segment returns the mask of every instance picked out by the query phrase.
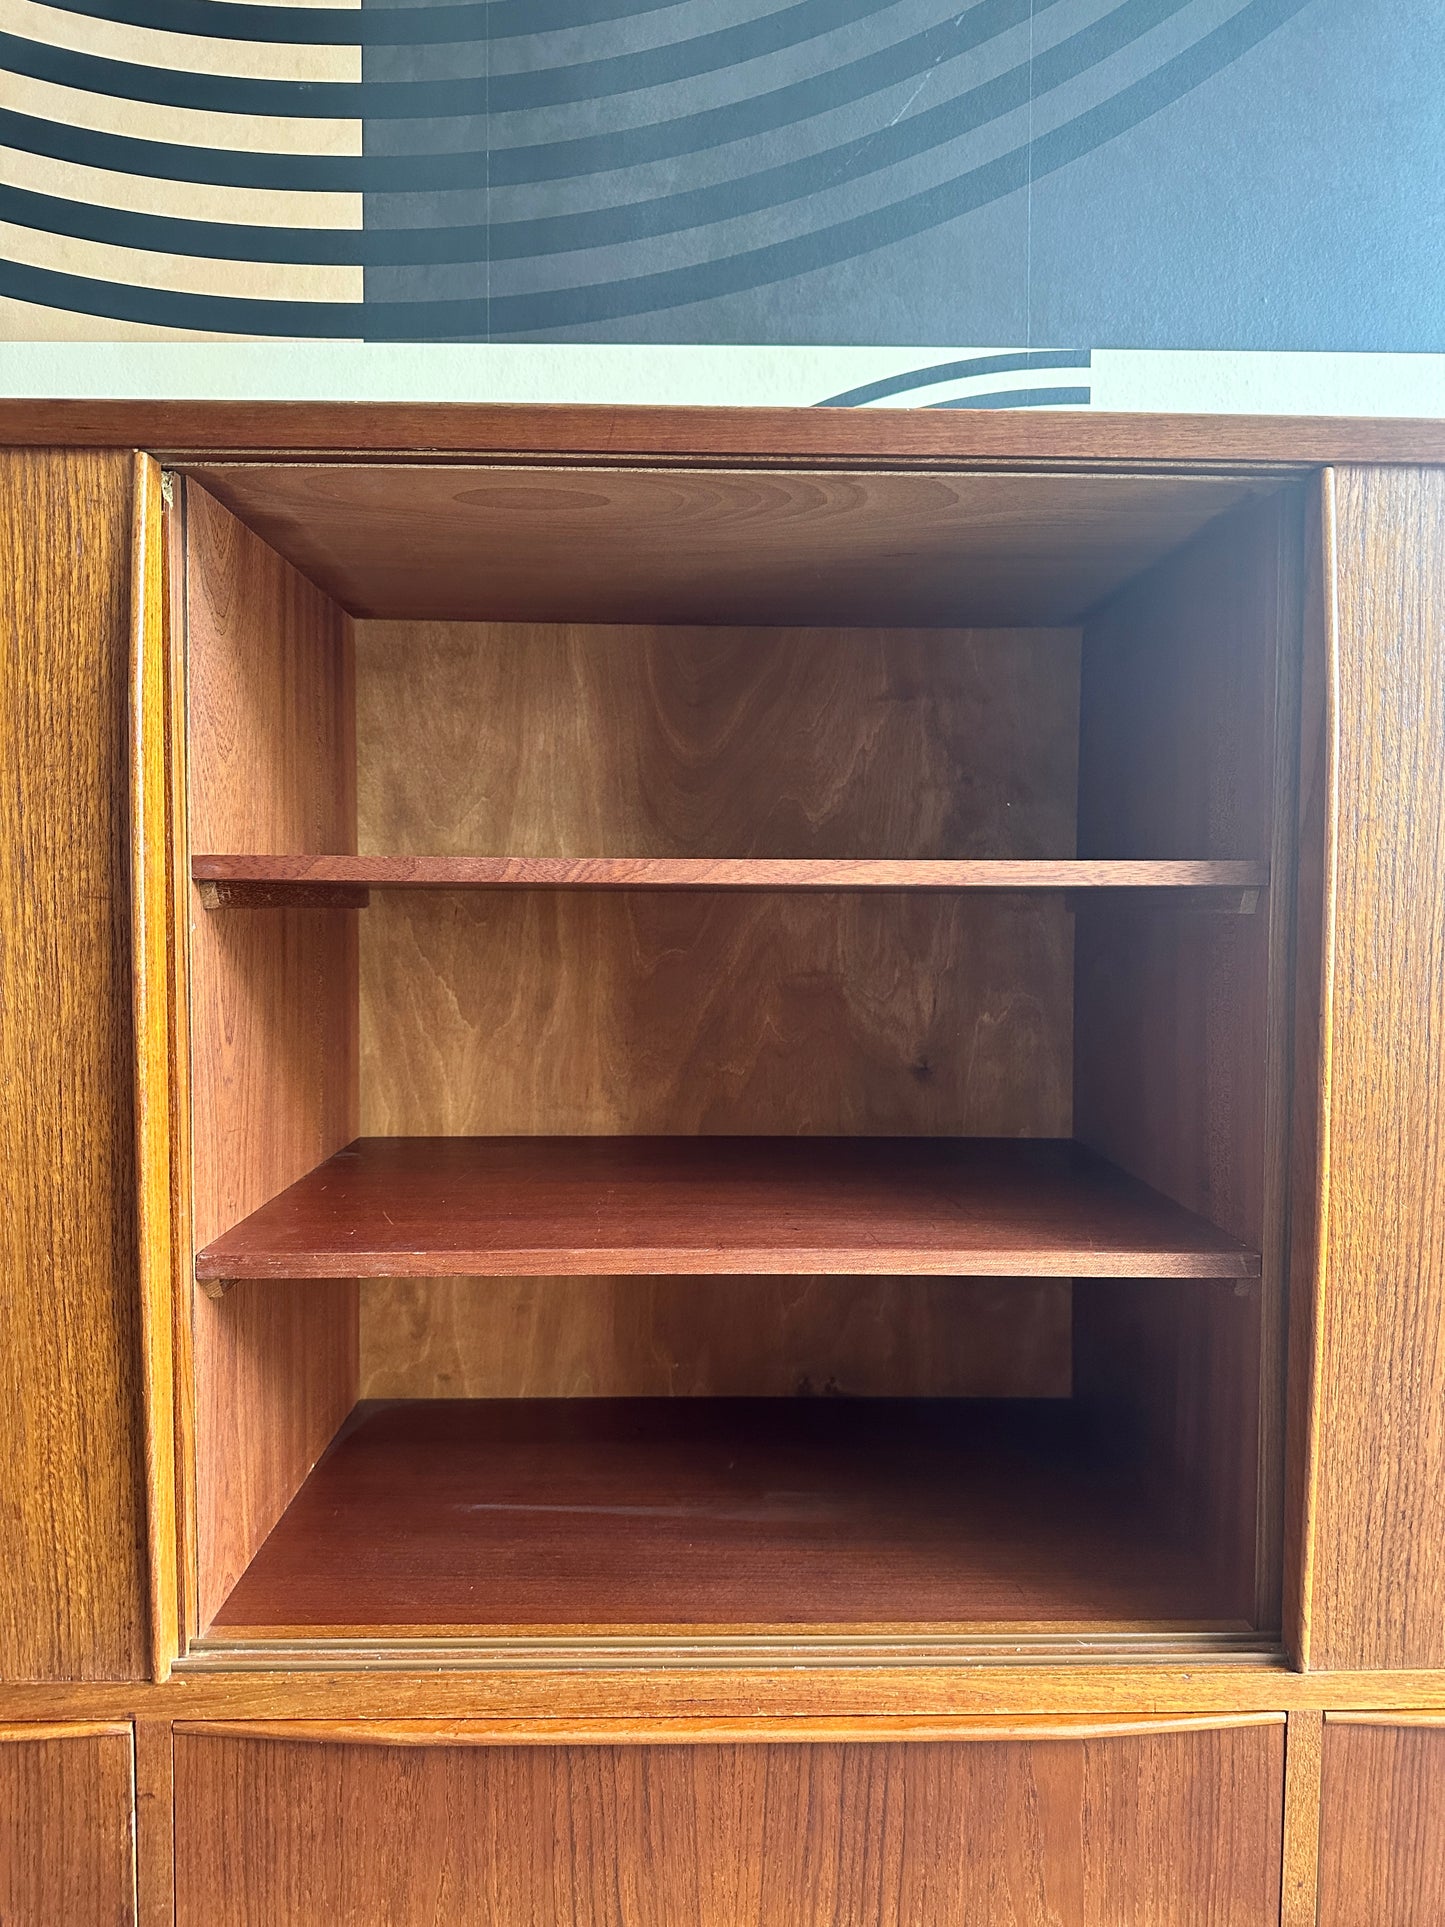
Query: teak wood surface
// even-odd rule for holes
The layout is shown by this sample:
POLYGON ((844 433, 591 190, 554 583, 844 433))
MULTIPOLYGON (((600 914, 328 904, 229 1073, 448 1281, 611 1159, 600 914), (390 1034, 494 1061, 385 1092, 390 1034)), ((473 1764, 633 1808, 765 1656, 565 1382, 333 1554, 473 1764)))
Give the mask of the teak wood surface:
POLYGON ((0 1081, 0 1399, 5 1435, 5 1496, 0 1501, 0 1680, 135 1679, 147 1672, 148 1632, 131 981, 127 727, 133 479, 129 453, 8 452, 0 460, 0 1081))
POLYGON ((370 1919, 406 1927, 459 1917, 523 1927, 671 1927, 683 1920, 713 1927, 746 1920, 762 1927, 907 1927, 922 1921, 1011 1920, 1023 1927, 1113 1927, 1121 1921, 1188 1927, 1263 1927, 1278 1920, 1282 1725, 1244 1724, 1219 1729, 954 1744, 525 1748, 296 1746, 277 1738, 190 1729, 176 1735, 178 1784, 186 1786, 186 1826, 177 1829, 177 1921, 184 1927, 370 1919))
POLYGON ((344 459, 389 453, 414 461, 461 455, 522 455, 551 461, 643 458, 715 463, 743 455, 761 463, 823 460, 868 465, 989 463, 1098 468, 1142 463, 1185 468, 1233 464, 1303 468, 1331 463, 1445 464, 1445 425, 1438 420, 1072 412, 1017 414, 915 410, 417 403, 44 399, 0 399, 0 446, 144 448, 173 459, 225 453, 286 457, 324 451, 344 459))
POLYGON ((1445 1917, 1445 1718, 1438 1716, 1415 1721, 1342 1714, 1324 1720, 1318 1882, 1318 1927, 1410 1927, 1445 1917))
POLYGON ((199 1251, 195 1275, 204 1280, 734 1271, 742 1273, 873 1272, 931 1275, 1195 1278, 1257 1276, 1259 1253, 1079 1147, 1054 1140, 712 1137, 430 1138, 359 1138, 199 1251))
POLYGON ((231 1640, 272 1627, 406 1634, 608 1628, 897 1625, 1112 1627, 1207 1624, 1231 1617, 1206 1549, 1090 1440, 1067 1401, 794 1400, 409 1401, 358 1412, 306 1483, 218 1613, 213 1631, 231 1640))
MULTIPOLYGON (((381 890, 361 921, 362 1130, 368 1134, 1066 1134, 1071 1125, 1070 918, 1059 893, 497 891, 462 894, 381 890)), ((604 850, 652 860, 1067 860, 1074 850, 1079 635, 1073 630, 756 629, 358 622, 358 848, 375 856, 508 850, 539 866, 604 850)), ((741 1295, 730 1314, 711 1279, 660 1296, 662 1282, 544 1277, 475 1289, 464 1281, 369 1281, 362 1296, 363 1381, 388 1395, 795 1391, 1063 1393, 1068 1387, 1069 1280, 955 1291, 812 1277, 741 1295)))
MULTIPOLYGON (((171 1719, 464 1720, 523 1722, 556 1776, 587 1771, 565 1749, 608 1744, 603 1730, 719 1748, 743 1735, 835 1744, 822 1721, 860 1721, 901 1754, 966 1738, 959 1723, 986 1716, 1292 1712, 1283 1882, 1277 1836, 1263 1852, 1289 1927, 1310 1921, 1311 1734, 1322 1741, 1327 1818, 1318 1861, 1322 1927, 1335 1927, 1366 1894, 1372 1921, 1438 1912, 1434 1733, 1410 1722, 1445 1710, 1434 1352, 1442 1264, 1428 1147, 1435 1141, 1431 1012, 1439 1007, 1438 721, 1433 704, 1442 474, 1348 463, 1445 463, 1445 425, 858 414, 0 403, 0 439, 77 449, 6 456, 3 597, 11 584, 5 750, 26 814, 6 823, 6 1065, 25 1101, 7 1108, 5 1361, 26 1377, 11 1506, 0 1511, 0 1719, 67 1727, 84 1746, 86 1723, 138 1721, 142 1919, 168 1922, 170 1774, 171 1719), (456 1650, 423 1667, 379 1644, 332 1658, 303 1644, 197 1652, 171 1682, 148 1684, 145 1484, 158 1450, 141 1436, 143 1335, 136 1291, 134 1159, 128 980, 125 662, 131 540, 131 448, 166 454, 360 454, 537 462, 976 467, 1260 467, 1288 475, 1336 461, 1337 644, 1319 711, 1327 755, 1304 796, 1328 829, 1319 895, 1329 944, 1319 979, 1324 1051, 1299 1028, 1295 1115, 1318 1101, 1319 1146, 1295 1172, 1293 1245, 1301 1268, 1292 1331, 1313 1330, 1291 1382, 1291 1427, 1308 1436, 1290 1501, 1306 1652, 1317 1671, 1295 1672, 1277 1658, 1062 1655, 1037 1646, 1012 1662, 857 1647, 836 1656, 555 1647, 486 1662, 456 1650), (1366 1744, 1359 1714, 1373 1707, 1401 1730, 1366 1744), (1306 1236, 1318 1184, 1323 1236, 1306 1236)), ((1279 1806, 1279 1774, 1218 1762, 1192 1781, 1155 1848, 1138 1832, 1115 1858, 1132 1878, 1138 1848, 1160 1867, 1220 1788, 1244 1789, 1240 1853, 1279 1806)), ((88 1791, 66 1806, 102 1833, 108 1797, 88 1791)), ((336 1874, 334 1861, 296 1873, 304 1904, 336 1874)), ((346 1778, 347 1734, 335 1729, 323 1774, 346 1778)), ((210 1866, 199 1844, 185 1863, 205 1907, 210 1866)), ((879 1838, 848 1803, 840 1840, 879 1838)), ((968 1844, 1027 1834, 973 1819, 968 1844)), ((1290 885, 1276 852, 1272 856, 1271 919, 1290 885)), ((354 1797, 371 1840, 377 1807, 365 1786, 354 1797)), ((720 1834, 719 1865, 737 1867, 738 1845, 720 1834)), ((105 1901, 88 1898, 84 1918, 108 1919, 105 1901)))
POLYGON ((0 1921, 30 1927, 131 1927, 136 1919, 136 1872, 132 1833, 133 1793, 131 1728, 126 1724, 76 1722, 72 1724, 0 1725, 0 1921))
POLYGON ((1327 1087, 1324 1193, 1315 1261, 1318 1302, 1314 1515, 1309 1536, 1310 1664, 1327 1667, 1445 1666, 1445 1351, 1439 1339, 1445 1315, 1445 1068, 1445 658, 1445 471, 1341 469, 1334 488, 1335 593, 1331 720, 1334 779, 1327 888, 1328 968, 1323 1001, 1327 1087))
POLYGON ((1273 483, 1205 475, 1094 476, 889 472, 549 468, 240 465, 196 468, 194 479, 354 616, 446 622, 473 619, 601 625, 847 625, 854 628, 1069 623, 1226 510, 1273 483))
POLYGON ((1257 862, 972 861, 922 860, 607 857, 569 858, 381 856, 199 856, 192 859, 192 876, 199 885, 227 885, 225 892, 206 899, 208 907, 284 907, 291 885, 312 905, 325 905, 325 891, 382 888, 434 889, 513 888, 1022 891, 1091 890, 1139 892, 1259 890, 1268 883, 1268 865, 1257 862))

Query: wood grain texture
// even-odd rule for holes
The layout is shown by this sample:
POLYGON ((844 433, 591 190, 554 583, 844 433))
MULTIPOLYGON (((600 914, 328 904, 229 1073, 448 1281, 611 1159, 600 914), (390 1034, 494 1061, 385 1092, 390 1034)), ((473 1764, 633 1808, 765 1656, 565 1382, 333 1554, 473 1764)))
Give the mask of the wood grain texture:
POLYGON ((135 1724, 135 1836, 137 1927, 174 1927, 175 1911, 174 1870, 175 1796, 172 1723, 164 1719, 140 1720, 135 1724))
POLYGON ((6 1497, 0 1504, 0 1677, 10 1680, 140 1678, 148 1663, 129 924, 126 724, 132 481, 129 455, 13 453, 0 462, 0 1001, 0 1280, 0 1410, 7 1414, 6 1497))
POLYGON ((0 444, 87 447, 144 446, 178 459, 216 454, 387 454, 414 460, 458 454, 703 460, 740 456, 766 463, 823 460, 860 463, 1160 465, 1164 468, 1237 464, 1300 466, 1332 462, 1445 462, 1445 432, 1439 420, 1071 412, 1065 413, 790 408, 371 402, 8 399, 0 400, 0 444))
POLYGON ((572 1644, 509 1666, 490 1645, 481 1663, 459 1664, 457 1648, 406 1650, 357 1646, 332 1667, 288 1646, 205 1648, 183 1659, 169 1682, 33 1684, 3 1688, 4 1719, 31 1722, 135 1718, 166 1720, 481 1721, 498 1730, 525 1721, 542 1737, 693 1740, 713 1721, 724 1739, 785 1739, 791 1731, 817 1738, 814 1722, 849 1721, 834 1736, 853 1737, 860 1726, 893 1739, 932 1725, 934 1738, 954 1737, 979 1720, 1090 1718, 1234 1717, 1299 1709, 1368 1709, 1382 1718, 1445 1709, 1445 1676, 1438 1672, 1302 1673, 1274 1654, 1241 1651, 1208 1657, 1197 1635, 1168 1649, 1165 1635, 1101 1640, 1087 1663, 1047 1655, 1036 1636, 1015 1625, 1011 1646, 982 1660, 974 1641, 963 1654, 946 1649, 944 1634, 856 1636, 850 1645, 825 1637, 804 1661, 763 1641, 744 1667, 695 1634, 681 1651, 657 1643, 642 1660, 626 1640, 600 1641, 595 1651, 572 1644))
POLYGON ((196 1276, 202 1280, 687 1273, 912 1273, 935 1276, 1041 1276, 1247 1279, 1258 1272, 1258 1253, 1068 1141, 991 1139, 394 1137, 358 1139, 197 1253, 196 1276))
MULTIPOLYGON (((349 627, 343 614, 197 488, 188 488, 185 502, 189 818, 184 870, 197 837, 210 849, 348 850, 355 846, 354 705, 349 627)), ((203 1245, 351 1139, 357 1120, 356 937, 353 913, 288 909, 268 918, 202 911, 192 900, 189 958, 194 1237, 203 1245)), ((198 1295, 193 1306, 199 1623, 203 1627, 351 1407, 357 1374, 356 1287, 340 1280, 308 1303, 260 1292, 237 1294, 224 1307, 198 1295)))
MULTIPOLYGON (((684 1133, 1056 1135, 1071 1129, 1072 1045, 1070 998, 1073 926, 1058 898, 717 893, 501 892, 379 895, 361 922, 361 1127, 370 1134, 684 1133)), ((256 924, 257 918, 226 912, 232 928, 256 924)))
POLYGON ((132 1927, 135 1920, 135 1873, 132 1843, 132 1744, 129 1726, 42 1728, 31 1738, 22 1726, 0 1730, 0 1920, 13 1927, 132 1927))
POLYGON ((180 1646, 180 1552, 177 1535, 173 1333, 175 1320, 173 1217, 177 1188, 185 1176, 173 1169, 174 1091, 172 1045, 172 849, 170 801, 168 574, 161 471, 149 456, 135 457, 131 580, 130 687, 130 852, 137 1173, 137 1216, 144 1400, 151 1676, 163 1680, 180 1646))
POLYGON ((335 889, 343 906, 357 890, 378 887, 449 889, 503 888, 885 890, 1099 890, 1156 895, 1177 890, 1204 894, 1218 889, 1234 897, 1268 884, 1267 864, 1215 862, 1144 863, 773 859, 353 857, 199 856, 192 861, 193 878, 213 891, 204 897, 207 907, 284 907, 292 890, 307 904, 325 904, 327 889, 335 889))
POLYGON ((1065 859, 1074 856, 1079 641, 1077 630, 682 628, 611 625, 594 620, 575 623, 358 623, 357 633, 358 845, 364 855, 528 858, 1065 859))
POLYGON ((234 1638, 266 1627, 350 1632, 697 1627, 912 1625, 1199 1626, 1228 1618, 1212 1565, 1189 1527, 1092 1452, 1067 1401, 600 1400, 415 1401, 358 1410, 355 1421, 309 1478, 217 1616, 217 1629, 234 1638))
POLYGON ((1294 1082, 1290 1137, 1290 1218, 1286 1482, 1282 1626, 1287 1650, 1296 1665, 1307 1670, 1312 1662, 1312 1598, 1319 1449, 1319 1400, 1324 1322, 1324 1235, 1329 1185, 1334 905, 1336 883, 1339 722, 1335 473, 1328 468, 1317 478, 1307 522, 1304 641, 1301 687, 1296 890, 1297 924, 1294 994, 1294 1082))
POLYGON ((1217 476, 1110 476, 707 469, 461 467, 356 465, 204 467, 194 472, 204 487, 355 616, 448 621, 652 623, 1041 624, 1069 622, 1261 485, 1217 476))
POLYGON ((1318 1873, 1321 1811, 1320 1804, 1323 1739, 1323 1715, 1316 1709, 1298 1709, 1289 1713, 1287 1723, 1281 1907, 1281 1927, 1318 1927, 1318 1873))
POLYGON ((1344 470, 1336 475, 1338 704, 1337 845, 1331 932, 1329 1182, 1322 1204, 1323 1291, 1310 1661, 1319 1667, 1445 1665, 1445 1345, 1445 1169, 1438 1151, 1445 1137, 1445 804, 1445 471, 1344 470))
POLYGON ((1093 615, 1085 633, 1081 709, 1080 850, 1126 858, 1232 855, 1268 862, 1279 883, 1261 916, 1213 919, 1080 905, 1075 944, 1075 1131, 1080 1140, 1262 1252, 1261 1284, 1239 1291, 1195 1288, 1164 1308, 1127 1281, 1076 1293, 1075 1378, 1077 1393, 1197 1516, 1242 1613, 1264 1628, 1279 1624, 1286 1157, 1290 1081, 1297 681, 1301 648, 1303 501, 1287 489, 1224 518, 1093 615))
MULTIPOLYGON (((514 851, 535 875, 602 850, 636 862, 1063 859, 1072 855, 1076 781, 1078 638, 1074 631, 822 631, 359 623, 358 640, 359 847, 380 857, 514 851)), ((1072 929, 1058 899, 906 902, 886 899, 508 895, 484 901, 386 893, 362 921, 363 1128, 375 1132, 1067 1132, 1071 1119, 1068 1014, 1072 929)), ((669 1311, 636 1286, 577 1289, 548 1278, 499 1286, 369 1286, 363 1307, 367 1376, 419 1393, 444 1391, 448 1359, 485 1362, 486 1390, 586 1381, 616 1395, 654 1388, 665 1349, 676 1386, 691 1372, 722 1371, 739 1392, 774 1390, 783 1369, 822 1385, 859 1377, 859 1317, 879 1317, 893 1288, 794 1283, 727 1328, 728 1367, 698 1298, 675 1294, 669 1311), (651 1337, 638 1320, 645 1303, 664 1322, 651 1337)), ((919 1375, 924 1332, 934 1335, 939 1380, 998 1350, 1000 1320, 966 1292, 935 1299, 949 1326, 920 1318, 914 1338, 888 1340, 892 1391, 956 1388, 919 1375)), ((1058 1347, 1068 1324, 1067 1284, 1052 1283, 1020 1302, 1019 1370, 1030 1365, 1041 1312, 1058 1347)), ((1060 1389, 1041 1361, 1036 1390, 1060 1389)))
POLYGON ((380 1920, 402 1927, 459 1917, 498 1927, 669 1927, 680 1921, 789 1927, 912 1927, 915 1922, 984 1919, 1001 1927, 1112 1927, 1120 1921, 1191 1927, 1261 1927, 1277 1918, 1282 1729, 1252 1726, 1217 1732, 941 1745, 392 1750, 181 1734, 176 1748, 195 1801, 178 1847, 178 1920, 182 1927, 249 1921, 380 1920))
POLYGON ((1445 1916, 1445 1721, 1411 1725, 1358 1724, 1347 1714, 1325 1720, 1319 1859, 1319 1927, 1417 1927, 1445 1916))
POLYGON ((361 1397, 385 1399, 428 1397, 811 1396, 1066 1397, 1071 1389, 1070 1285, 1060 1280, 695 1277, 383 1280, 362 1284, 361 1397))

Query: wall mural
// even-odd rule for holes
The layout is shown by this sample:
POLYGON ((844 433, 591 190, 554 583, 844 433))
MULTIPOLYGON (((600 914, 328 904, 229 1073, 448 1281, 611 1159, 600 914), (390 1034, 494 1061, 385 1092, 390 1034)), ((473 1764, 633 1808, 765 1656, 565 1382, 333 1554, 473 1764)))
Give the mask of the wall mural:
MULTIPOLYGON (((1321 385, 1341 355, 1421 358, 1399 376, 1414 397, 1445 355, 1445 41, 1435 9, 1401 0, 737 0, 440 0, 316 6, 209 0, 0 0, 0 364, 24 379, 19 344, 163 342, 418 344, 480 344, 773 351, 786 398, 853 406, 1048 407, 1153 404, 1140 356, 1239 355, 1256 371, 1279 357, 1314 356, 1321 385)), ((745 366, 711 356, 691 378, 695 400, 745 366)))

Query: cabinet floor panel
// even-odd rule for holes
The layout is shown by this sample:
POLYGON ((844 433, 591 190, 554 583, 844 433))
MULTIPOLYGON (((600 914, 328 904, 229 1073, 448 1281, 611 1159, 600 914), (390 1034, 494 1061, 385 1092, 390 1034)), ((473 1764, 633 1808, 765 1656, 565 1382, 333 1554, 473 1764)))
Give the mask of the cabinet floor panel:
POLYGON ((1097 1156, 1066 1140, 936 1138, 598 1137, 366 1137, 353 1142, 206 1247, 196 1261, 201 1280, 398 1276, 722 1273, 857 1273, 1008 1276, 1258 1277, 1259 1254, 1097 1156))
POLYGON ((215 1622, 216 1634, 492 1633, 609 1628, 1024 1624, 1062 1626, 1216 1625, 1229 1621, 1219 1576, 1192 1537, 1186 1508, 1162 1509, 1094 1449, 1069 1401, 650 1400, 423 1401, 359 1405, 231 1593, 215 1622))

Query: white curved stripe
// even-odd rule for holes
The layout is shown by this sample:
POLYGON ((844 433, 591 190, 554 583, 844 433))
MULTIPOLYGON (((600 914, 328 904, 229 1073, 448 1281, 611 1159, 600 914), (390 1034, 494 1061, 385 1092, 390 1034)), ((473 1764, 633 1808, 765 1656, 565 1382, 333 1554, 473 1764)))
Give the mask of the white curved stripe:
POLYGON ((358 194, 251 189, 163 180, 84 166, 0 146, 0 183, 72 201, 157 215, 276 228, 328 228, 358 230, 363 226, 363 197, 358 194))
POLYGON ((219 261, 114 246, 43 233, 0 222, 0 257, 13 262, 101 281, 160 290, 218 295, 259 300, 307 300, 360 303, 363 292, 362 268, 219 261))
POLYGON ((212 38, 140 27, 54 9, 35 0, 0 0, 0 28, 16 35, 71 52, 84 53, 133 64, 159 66, 172 71, 311 82, 356 82, 362 78, 361 46, 292 45, 280 43, 212 38))
POLYGON ((362 124, 359 119, 339 120, 268 117, 192 110, 130 101, 60 86, 0 69, 0 107, 66 125, 181 145, 320 155, 359 155, 362 150, 362 124))

